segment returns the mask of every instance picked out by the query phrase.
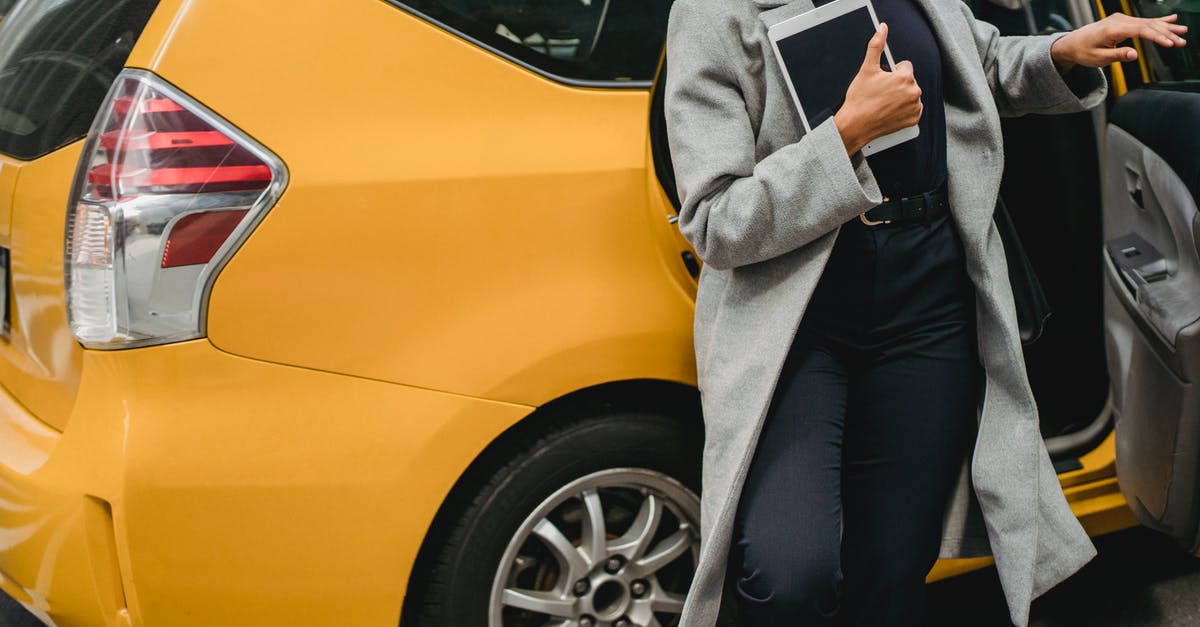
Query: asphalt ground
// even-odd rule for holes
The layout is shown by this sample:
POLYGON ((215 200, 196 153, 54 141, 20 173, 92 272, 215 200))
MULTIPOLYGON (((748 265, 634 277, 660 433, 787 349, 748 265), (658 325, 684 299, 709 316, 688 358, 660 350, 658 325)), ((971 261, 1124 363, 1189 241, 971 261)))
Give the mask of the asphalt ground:
MULTIPOLYGON (((1077 574, 1034 602, 1030 627, 1200 627, 1200 560, 1182 552, 1167 538, 1143 529, 1132 529, 1096 539, 1099 556, 1077 574)), ((1010 625, 999 582, 994 570, 990 568, 930 585, 927 590, 931 625, 938 627, 1001 627, 1010 625)), ((41 624, 10 598, 0 593, 0 627, 36 627, 41 624)))

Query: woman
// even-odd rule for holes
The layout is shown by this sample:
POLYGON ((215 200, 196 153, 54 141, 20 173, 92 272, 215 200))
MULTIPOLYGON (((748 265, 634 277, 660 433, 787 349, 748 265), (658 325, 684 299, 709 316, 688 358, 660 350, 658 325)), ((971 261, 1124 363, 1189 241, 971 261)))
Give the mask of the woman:
POLYGON ((837 113, 804 132, 765 32, 770 25, 814 7, 808 0, 676 0, 668 21, 665 111, 681 206, 679 226, 702 260, 694 332, 705 427, 700 560, 682 618, 683 627, 715 625, 727 574, 743 627, 825 624, 834 618, 866 625, 914 625, 922 623, 924 577, 936 558, 993 554, 1014 624, 1026 625, 1030 601, 1090 561, 1096 550, 1066 504, 1039 432, 1037 412, 1025 372, 1004 254, 993 219, 1003 160, 999 116, 1082 111, 1102 103, 1107 90, 1100 66, 1136 58, 1134 49, 1113 45, 1135 35, 1164 46, 1185 45, 1173 16, 1148 21, 1118 14, 1064 35, 1004 38, 957 0, 874 0, 883 25, 867 46, 860 70, 837 113), (918 122, 919 138, 866 158, 859 151, 870 139, 918 122), (885 40, 899 61, 895 72, 881 71, 878 62, 885 40))

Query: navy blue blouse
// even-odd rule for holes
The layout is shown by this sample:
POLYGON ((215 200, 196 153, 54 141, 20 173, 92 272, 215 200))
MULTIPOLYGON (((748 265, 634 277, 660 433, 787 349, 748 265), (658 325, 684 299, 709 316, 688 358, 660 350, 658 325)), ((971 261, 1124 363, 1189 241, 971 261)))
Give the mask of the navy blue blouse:
MULTIPOLYGON (((942 65, 939 45, 926 17, 914 0, 871 0, 878 19, 888 25, 888 46, 896 63, 906 59, 912 63, 916 82, 922 90, 923 114, 918 124, 920 133, 917 138, 866 157, 868 163, 884 196, 890 198, 910 196, 935 189, 947 179, 945 115, 942 86, 942 65)), ((817 5, 824 4, 826 0, 818 0, 817 5)))

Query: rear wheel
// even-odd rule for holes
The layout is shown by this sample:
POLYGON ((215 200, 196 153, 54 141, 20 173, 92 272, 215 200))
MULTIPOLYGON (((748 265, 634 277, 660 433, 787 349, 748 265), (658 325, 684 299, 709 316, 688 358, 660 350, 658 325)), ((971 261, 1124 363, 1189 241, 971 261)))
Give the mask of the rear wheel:
POLYGON ((425 584, 416 625, 455 627, 620 627, 677 625, 698 556, 700 511, 697 490, 701 438, 674 418, 650 414, 622 413, 565 422, 549 429, 544 435, 513 444, 506 462, 491 472, 453 523, 425 584))

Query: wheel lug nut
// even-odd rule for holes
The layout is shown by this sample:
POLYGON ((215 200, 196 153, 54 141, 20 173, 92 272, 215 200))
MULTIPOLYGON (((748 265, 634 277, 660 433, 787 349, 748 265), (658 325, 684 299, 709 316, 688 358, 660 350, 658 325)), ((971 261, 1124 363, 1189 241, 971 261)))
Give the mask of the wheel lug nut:
POLYGON ((622 617, 613 623, 613 627, 632 627, 632 623, 627 617, 622 617))
POLYGON ((580 617, 578 621, 580 627, 595 627, 595 619, 589 615, 585 615, 580 617))
POLYGON ((646 581, 640 579, 633 581, 630 585, 630 591, 635 598, 640 598, 647 592, 648 586, 646 581))
POLYGON ((573 591, 576 596, 582 596, 588 593, 590 589, 590 582, 586 579, 580 579, 574 583, 573 587, 573 591))
POLYGON ((605 563, 604 570, 610 574, 615 574, 621 569, 624 564, 623 559, 617 555, 608 559, 605 563))

